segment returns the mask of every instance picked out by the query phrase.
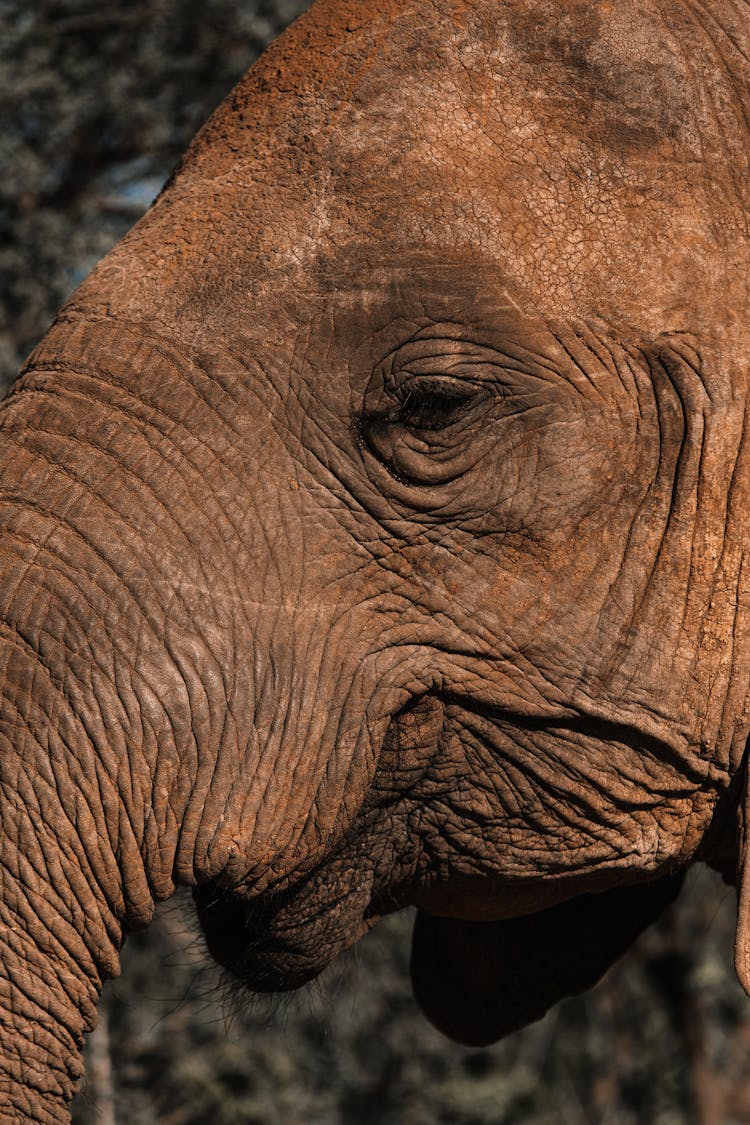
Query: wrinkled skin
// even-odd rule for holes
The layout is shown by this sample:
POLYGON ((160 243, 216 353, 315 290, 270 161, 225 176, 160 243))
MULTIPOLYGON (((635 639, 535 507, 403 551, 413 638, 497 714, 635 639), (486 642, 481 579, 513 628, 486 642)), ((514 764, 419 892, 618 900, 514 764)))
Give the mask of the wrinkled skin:
MULTIPOLYGON (((743 759, 748 731, 748 587, 744 540, 748 495, 748 72, 750 12, 744 0, 533 3, 522 0, 320 0, 254 68, 202 131, 157 204, 82 286, 33 355, 0 416, 0 795, 4 833, 0 845, 0 1099, 19 1119, 64 1120, 103 977, 117 972, 120 942, 180 883, 192 885, 210 950, 253 990, 289 989, 312 977, 389 910, 418 905, 412 968, 416 995, 432 1021, 462 1042, 485 1043, 537 1017, 560 996, 588 987, 677 893, 685 866, 698 858, 743 873, 743 759)), ((741 884, 737 968, 747 981, 747 889, 741 884)))

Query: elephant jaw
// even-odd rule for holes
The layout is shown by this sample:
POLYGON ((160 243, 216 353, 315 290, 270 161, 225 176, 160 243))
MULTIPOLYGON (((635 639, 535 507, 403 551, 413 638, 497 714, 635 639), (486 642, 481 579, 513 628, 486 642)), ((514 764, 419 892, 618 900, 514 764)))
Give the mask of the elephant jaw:
POLYGON ((485 1046, 541 1018, 559 1000, 591 988, 637 937, 674 900, 682 884, 683 874, 679 873, 655 881, 576 897, 544 911, 497 921, 471 921, 432 915, 420 910, 415 921, 411 962, 413 992, 425 1016, 446 1036, 468 1046, 485 1046))
MULTIPOLYGON (((415 919, 411 963, 413 993, 425 1016, 447 1037, 469 1046, 485 1046, 542 1017, 559 1000, 589 989, 676 897, 684 880, 682 871, 650 882, 572 897, 551 908, 500 920, 483 921, 437 916, 419 908, 415 919)), ((342 880, 342 869, 336 864, 324 881, 331 889, 331 901, 321 910, 318 877, 303 886, 253 900, 237 895, 218 895, 207 886, 195 892, 198 913, 210 954, 252 992, 279 992, 297 989, 318 975, 341 952, 352 945, 382 917, 372 900, 372 879, 357 877, 350 866, 348 882, 342 880)))
POLYGON ((210 954, 251 992, 280 992, 301 988, 362 937, 384 915, 402 907, 417 906, 411 969, 415 997, 426 1015, 446 1036, 469 1045, 487 1044, 539 1018, 559 999, 588 989, 677 895, 683 875, 665 875, 679 860, 673 855, 632 887, 611 886, 624 875, 602 857, 600 869, 529 879, 452 872, 447 880, 425 882, 410 868, 392 817, 400 795, 417 783, 445 732, 445 707, 441 700, 429 694, 414 701, 391 721, 381 749, 379 767, 365 802, 349 831, 309 869, 267 883, 222 889, 214 882, 195 889, 195 903, 210 954), (391 830, 383 832, 383 810, 391 830), (392 878, 402 862, 401 878, 392 878))

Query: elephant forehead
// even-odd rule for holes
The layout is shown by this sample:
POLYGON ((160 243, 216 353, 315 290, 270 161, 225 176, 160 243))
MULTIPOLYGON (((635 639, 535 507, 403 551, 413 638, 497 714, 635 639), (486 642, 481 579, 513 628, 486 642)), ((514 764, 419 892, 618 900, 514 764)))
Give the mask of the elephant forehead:
MULTIPOLYGON (((696 306, 709 323, 716 321, 715 293, 725 307, 728 284, 736 278, 735 301, 747 304, 746 284, 735 244, 729 253, 726 239, 744 234, 744 215, 726 201, 735 197, 726 136, 704 104, 707 77, 697 80, 686 64, 687 37, 667 35, 659 12, 628 4, 533 5, 471 4, 463 20, 401 33, 401 55, 366 70, 328 138, 316 211, 336 245, 359 237, 363 259, 379 254, 384 246, 456 247, 493 258, 545 314, 561 317, 600 314, 654 331, 694 324, 696 306)), ((703 41, 702 66, 710 66, 703 41)))
POLYGON ((310 13, 248 76, 207 125, 169 191, 109 264, 124 267, 123 293, 130 315, 157 307, 172 325, 189 320, 191 337, 226 335, 233 323, 277 317, 280 293, 316 292, 318 263, 334 247, 357 245, 362 270, 405 247, 478 253, 498 264, 541 313, 557 317, 601 315, 652 332, 714 324, 748 305, 743 206, 738 205, 746 165, 744 131, 738 128, 735 93, 707 35, 675 5, 674 29, 665 30, 665 5, 587 3, 548 4, 435 1, 424 5, 367 2, 358 8, 329 0, 310 13), (145 286, 131 283, 145 269, 145 286))

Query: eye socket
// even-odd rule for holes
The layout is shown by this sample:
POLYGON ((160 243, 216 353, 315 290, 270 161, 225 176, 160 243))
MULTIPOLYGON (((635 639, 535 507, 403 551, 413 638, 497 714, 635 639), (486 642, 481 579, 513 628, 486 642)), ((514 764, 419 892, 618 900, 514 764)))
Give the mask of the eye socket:
POLYGON ((470 467, 476 453, 479 434, 476 426, 492 394, 489 387, 474 377, 460 378, 433 372, 411 373, 394 386, 378 376, 365 401, 365 409, 360 421, 360 433, 364 443, 391 474, 401 481, 415 485, 434 485, 454 480, 470 467))

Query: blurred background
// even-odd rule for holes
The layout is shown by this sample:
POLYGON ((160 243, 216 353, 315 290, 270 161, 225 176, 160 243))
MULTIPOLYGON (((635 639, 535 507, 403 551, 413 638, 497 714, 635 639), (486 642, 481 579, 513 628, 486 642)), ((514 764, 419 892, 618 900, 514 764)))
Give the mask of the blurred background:
MULTIPOLYGON (((167 904, 147 932, 129 938, 123 957, 123 976, 106 987, 101 1024, 87 1046, 87 1082, 74 1107, 76 1125, 340 1125, 728 1125, 750 1122, 750 1003, 735 980, 732 962, 735 897, 710 871, 695 870, 676 908, 589 994, 559 1006, 544 1021, 488 1050, 464 1050, 447 1042, 424 1022, 409 993, 408 964, 411 920, 407 913, 390 919, 302 994, 274 1003, 237 995, 206 960, 188 896, 167 904)), ((302 0, 125 0, 0 0, 0 374, 4 389, 67 295, 150 203, 196 129, 270 40, 308 5, 302 0)))

